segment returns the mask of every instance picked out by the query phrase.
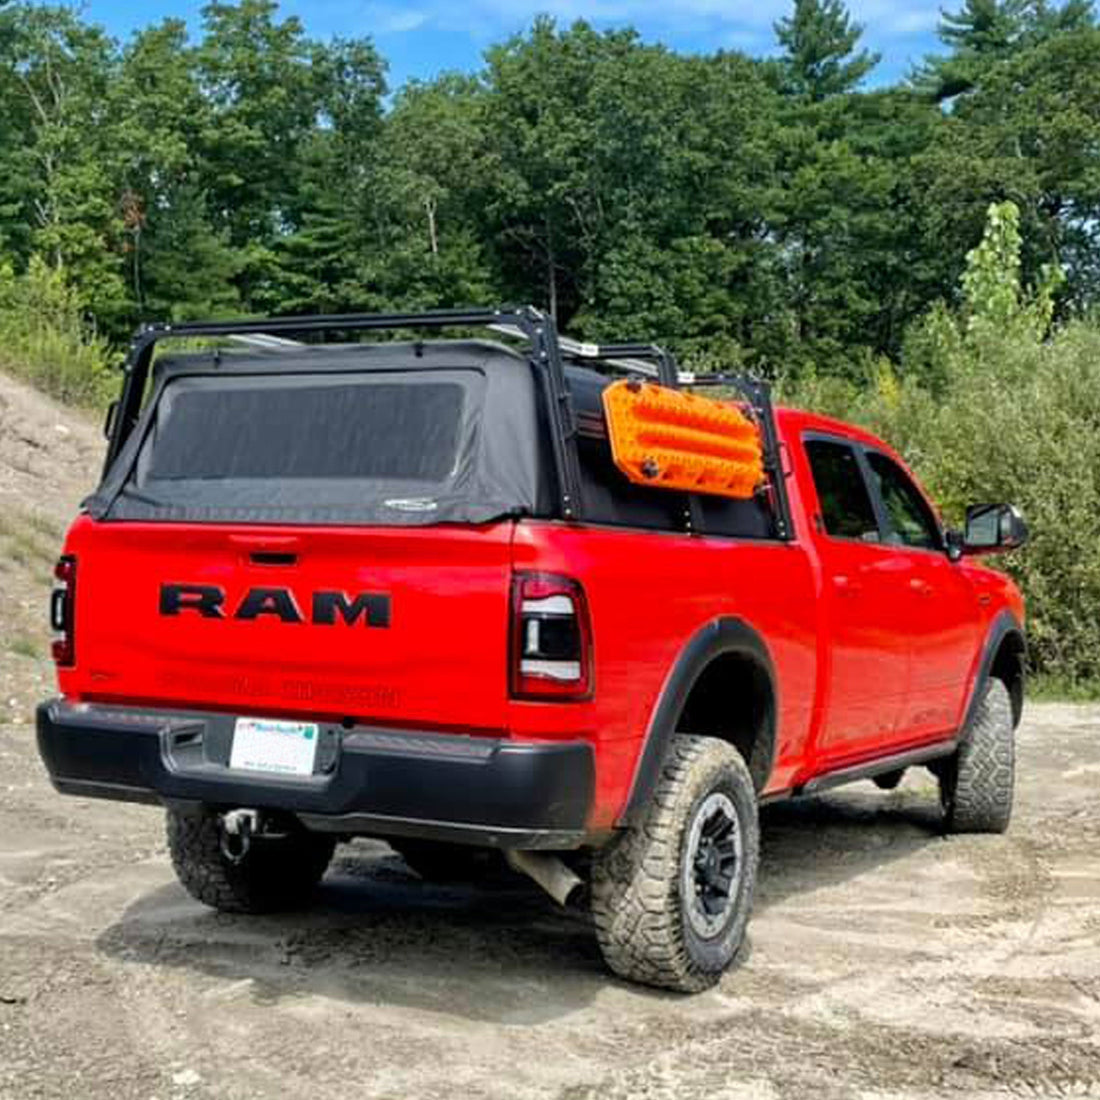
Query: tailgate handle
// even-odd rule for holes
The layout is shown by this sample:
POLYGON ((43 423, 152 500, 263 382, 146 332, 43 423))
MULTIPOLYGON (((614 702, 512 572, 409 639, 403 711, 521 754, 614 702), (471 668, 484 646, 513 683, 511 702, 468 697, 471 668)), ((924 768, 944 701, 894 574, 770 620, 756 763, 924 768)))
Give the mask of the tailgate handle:
POLYGON ((292 566, 297 563, 298 557, 296 553, 287 551, 257 551, 250 552, 250 560, 252 564, 264 566, 292 566))
POLYGON ((301 545, 301 540, 293 536, 229 535, 229 542, 247 553, 251 564, 265 566, 294 566, 298 560, 298 551, 301 545))

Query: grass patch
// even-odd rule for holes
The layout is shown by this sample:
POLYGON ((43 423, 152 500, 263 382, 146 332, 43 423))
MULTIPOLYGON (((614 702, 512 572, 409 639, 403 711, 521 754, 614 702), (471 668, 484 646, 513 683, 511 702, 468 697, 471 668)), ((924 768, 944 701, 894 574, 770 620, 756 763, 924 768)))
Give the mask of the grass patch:
POLYGON ((37 659, 45 656, 44 650, 38 643, 24 636, 18 636, 8 646, 10 652, 19 656, 31 659, 37 659))
POLYGON ((16 275, 10 267, 0 267, 0 366, 66 403, 90 407, 104 407, 117 390, 117 380, 110 366, 112 358, 108 342, 90 326, 75 291, 67 285, 60 273, 51 270, 40 260, 34 259, 25 274, 16 275))
POLYGON ((1100 683, 1091 681, 1071 681, 1063 677, 1052 675, 1038 675, 1029 679, 1027 695, 1030 701, 1039 702, 1088 703, 1100 702, 1100 683))
POLYGON ((37 534, 45 537, 54 542, 60 542, 65 533, 63 527, 56 521, 41 513, 27 513, 26 522, 29 528, 37 534))
POLYGON ((54 523, 30 513, 18 512, 0 513, 0 561, 31 571, 44 584, 49 584, 62 535, 54 523))
POLYGON ((48 547, 39 542, 35 533, 25 529, 6 533, 5 555, 10 559, 29 568, 45 566, 52 568, 57 555, 54 547, 48 547))

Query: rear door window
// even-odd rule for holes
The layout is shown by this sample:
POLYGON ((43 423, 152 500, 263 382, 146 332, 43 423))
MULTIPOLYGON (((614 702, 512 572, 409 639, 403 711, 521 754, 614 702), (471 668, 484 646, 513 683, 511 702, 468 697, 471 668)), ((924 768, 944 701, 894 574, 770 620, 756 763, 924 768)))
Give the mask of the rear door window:
POLYGON ((881 533, 872 502, 855 449, 851 445, 831 440, 810 439, 805 442, 805 448, 810 464, 819 504, 819 512, 825 532, 832 537, 869 542, 881 542, 881 533))

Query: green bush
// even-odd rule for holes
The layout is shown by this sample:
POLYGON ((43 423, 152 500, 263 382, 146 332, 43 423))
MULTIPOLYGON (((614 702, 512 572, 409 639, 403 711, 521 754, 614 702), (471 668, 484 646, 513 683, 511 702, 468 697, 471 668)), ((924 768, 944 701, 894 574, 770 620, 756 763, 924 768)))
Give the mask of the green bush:
POLYGON ((67 284, 61 274, 48 268, 41 260, 33 259, 25 275, 16 275, 9 266, 0 265, 0 368, 29 381, 61 400, 75 404, 101 406, 117 391, 117 378, 110 369, 111 355, 107 341, 96 334, 88 322, 76 292, 67 284))
POLYGON ((1029 523, 1032 541, 1022 552, 994 561, 1018 580, 1028 601, 1032 669, 1074 695, 1100 687, 1100 323, 1078 320, 1050 332, 1051 297, 1059 282, 1055 271, 1030 295, 1022 294, 1011 252, 1019 246, 1013 234, 1013 207, 993 208, 985 242, 972 253, 964 288, 965 304, 957 313, 938 306, 910 335, 900 367, 880 363, 864 388, 814 378, 784 388, 784 400, 853 420, 888 440, 905 456, 939 502, 949 523, 960 524, 967 502, 1006 501, 1019 505, 1029 523))

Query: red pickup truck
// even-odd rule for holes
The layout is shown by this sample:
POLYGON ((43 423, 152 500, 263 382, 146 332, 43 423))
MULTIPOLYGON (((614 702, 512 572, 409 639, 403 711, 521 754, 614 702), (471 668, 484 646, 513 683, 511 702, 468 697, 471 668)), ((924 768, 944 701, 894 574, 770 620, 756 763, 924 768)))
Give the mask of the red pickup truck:
POLYGON ((601 397, 616 373, 674 391, 685 380, 659 347, 572 345, 535 309, 310 318, 149 328, 137 335, 110 423, 107 468, 66 538, 51 606, 60 694, 37 710, 39 751, 59 792, 165 805, 171 854, 181 882, 198 900, 227 911, 258 912, 301 904, 321 878, 339 839, 382 836, 425 874, 454 873, 494 849, 563 902, 583 885, 606 962, 623 977, 687 992, 713 984, 739 952, 750 910, 759 855, 758 805, 867 777, 889 789, 909 767, 926 766, 938 777, 948 831, 1003 831, 1013 793, 1013 735, 1023 707, 1025 646, 1021 595, 1006 576, 975 564, 974 556, 1021 546, 1027 528, 1009 505, 975 505, 963 534, 946 528, 913 476, 887 444, 848 424, 771 405, 765 385, 734 379, 739 407, 759 431, 763 481, 746 500, 633 482, 616 465, 601 397), (172 337, 205 338, 209 350, 167 354, 158 345, 172 337), (478 327, 495 329, 494 340, 439 338, 478 327), (386 329, 412 331, 402 343, 361 338, 386 329))

